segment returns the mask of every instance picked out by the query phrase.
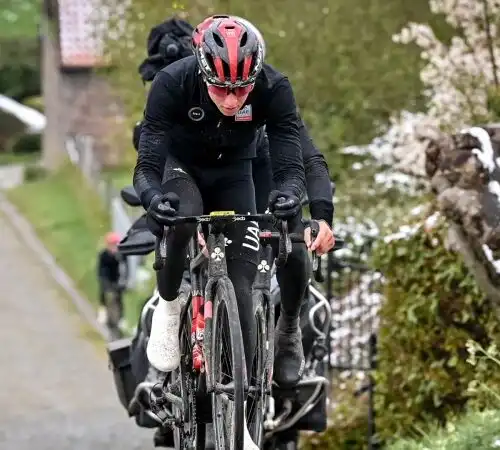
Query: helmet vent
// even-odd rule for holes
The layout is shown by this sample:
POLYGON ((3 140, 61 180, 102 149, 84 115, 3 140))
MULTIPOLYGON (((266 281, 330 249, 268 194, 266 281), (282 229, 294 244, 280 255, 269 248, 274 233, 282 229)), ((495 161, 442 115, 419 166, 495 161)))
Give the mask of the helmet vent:
POLYGON ((221 38, 217 33, 213 33, 213 37, 215 42, 219 47, 223 48, 224 46, 224 44, 221 38))
POLYGON ((243 47, 245 46, 248 40, 248 33, 246 32, 244 32, 240 40, 240 46, 243 47))

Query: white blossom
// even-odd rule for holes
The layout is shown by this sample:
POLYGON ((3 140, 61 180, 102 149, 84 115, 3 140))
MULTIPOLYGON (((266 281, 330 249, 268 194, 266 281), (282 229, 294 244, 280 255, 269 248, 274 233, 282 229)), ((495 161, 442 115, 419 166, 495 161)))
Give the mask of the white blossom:
POLYGON ((393 37, 393 41, 404 44, 414 43, 422 49, 421 56, 426 63, 420 74, 421 80, 425 87, 424 93, 428 100, 428 115, 436 120, 441 127, 451 129, 459 128, 488 117, 488 88, 494 85, 496 77, 500 77, 499 73, 495 73, 493 61, 500 62, 500 47, 497 41, 497 24, 500 13, 500 0, 486 0, 482 2, 475 0, 429 0, 431 12, 443 15, 447 23, 457 30, 457 35, 452 38, 450 44, 446 45, 437 38, 430 26, 411 22, 393 37), (493 41, 493 50, 489 50, 487 30, 493 41), (486 31, 486 12, 489 18, 489 27, 486 31))

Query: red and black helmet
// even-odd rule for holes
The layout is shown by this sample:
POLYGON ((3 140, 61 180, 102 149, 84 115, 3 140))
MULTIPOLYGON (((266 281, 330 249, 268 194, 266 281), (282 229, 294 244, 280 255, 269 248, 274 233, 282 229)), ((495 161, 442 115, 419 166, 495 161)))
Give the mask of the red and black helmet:
POLYGON ((264 55, 263 41, 259 32, 247 22, 232 16, 211 16, 198 25, 193 33, 193 47, 203 78, 210 84, 232 88, 250 85, 254 83, 262 68, 264 55))

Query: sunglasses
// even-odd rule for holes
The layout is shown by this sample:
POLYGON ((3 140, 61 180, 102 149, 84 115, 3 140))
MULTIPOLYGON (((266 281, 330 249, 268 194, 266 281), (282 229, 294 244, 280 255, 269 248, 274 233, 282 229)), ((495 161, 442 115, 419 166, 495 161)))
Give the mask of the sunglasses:
POLYGON ((225 86, 221 86, 213 84, 207 83, 207 88, 210 93, 216 96, 222 97, 227 96, 232 93, 238 97, 244 96, 250 93, 254 87, 254 83, 243 86, 234 87, 232 88, 225 86))

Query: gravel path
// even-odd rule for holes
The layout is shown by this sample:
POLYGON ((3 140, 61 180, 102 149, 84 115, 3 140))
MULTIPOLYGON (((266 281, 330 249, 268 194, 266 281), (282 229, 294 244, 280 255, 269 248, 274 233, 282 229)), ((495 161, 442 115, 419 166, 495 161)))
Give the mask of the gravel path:
POLYGON ((107 364, 107 358, 102 346, 85 339, 84 333, 88 327, 75 313, 69 312, 68 302, 46 270, 35 258, 0 212, 0 450, 152 450, 152 431, 139 429, 133 420, 128 418, 118 401, 107 364))

